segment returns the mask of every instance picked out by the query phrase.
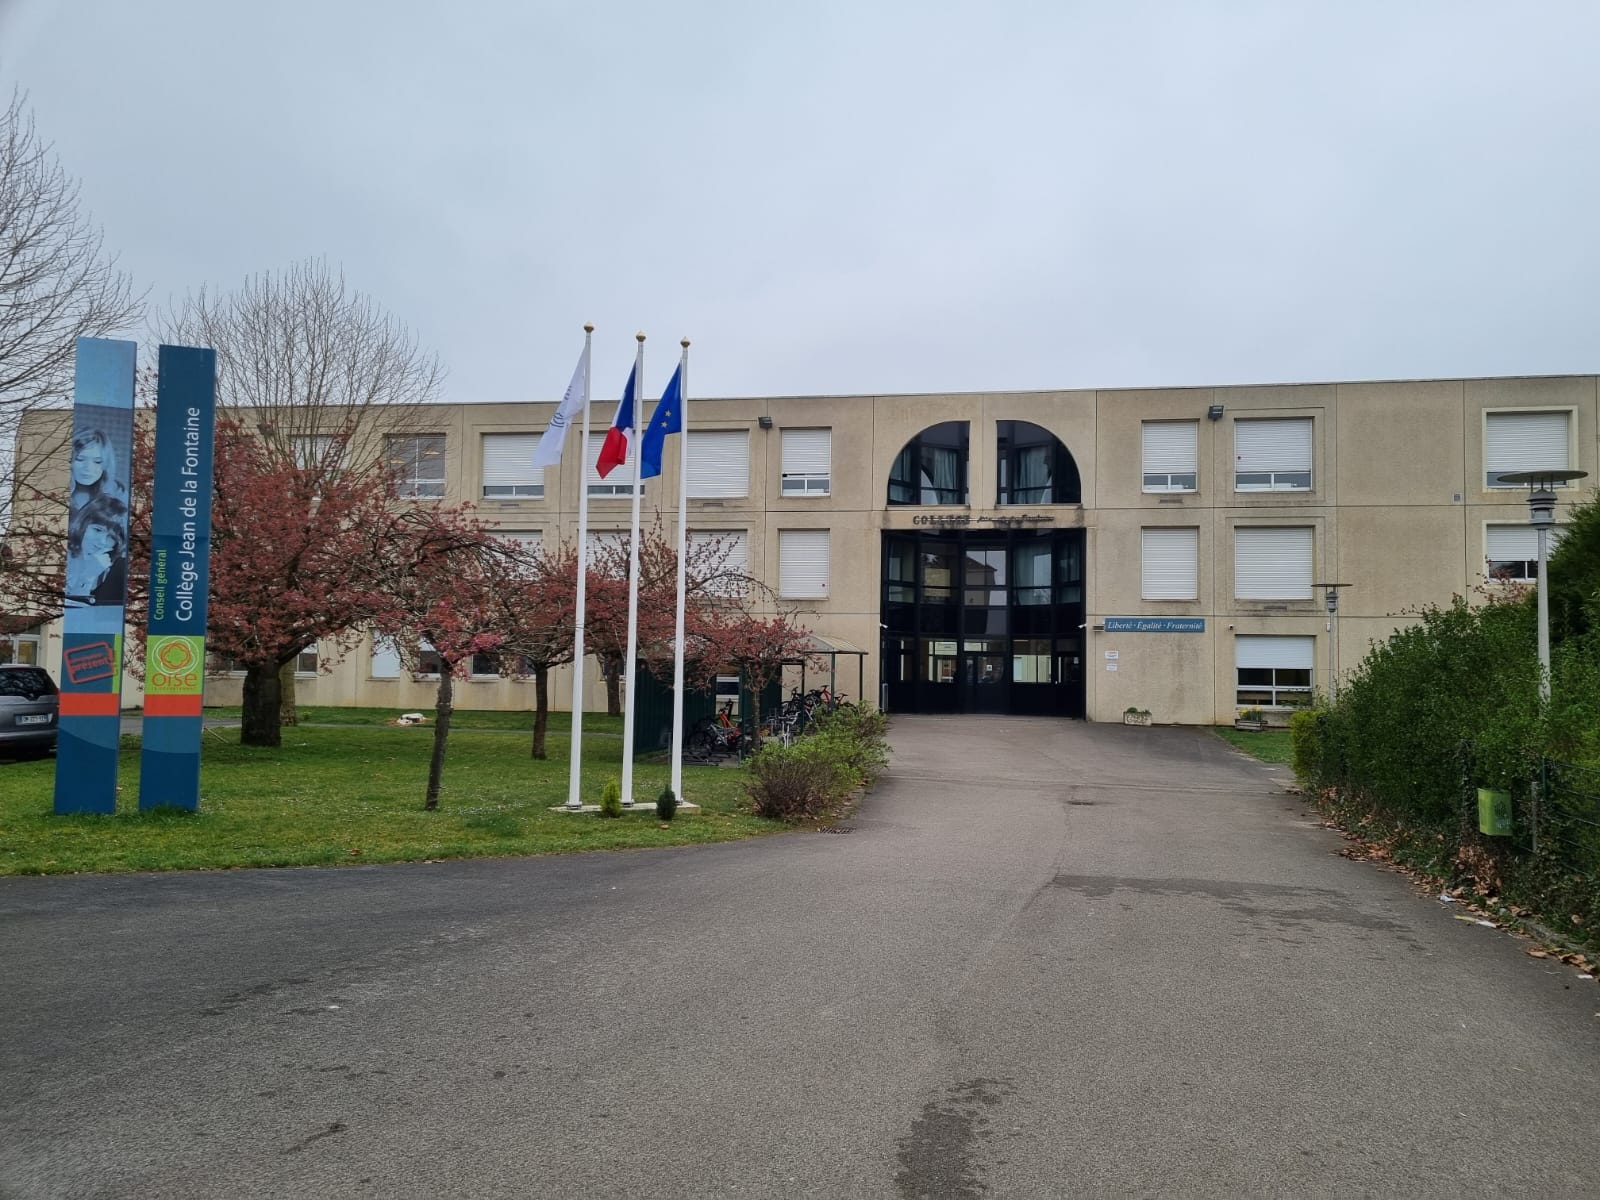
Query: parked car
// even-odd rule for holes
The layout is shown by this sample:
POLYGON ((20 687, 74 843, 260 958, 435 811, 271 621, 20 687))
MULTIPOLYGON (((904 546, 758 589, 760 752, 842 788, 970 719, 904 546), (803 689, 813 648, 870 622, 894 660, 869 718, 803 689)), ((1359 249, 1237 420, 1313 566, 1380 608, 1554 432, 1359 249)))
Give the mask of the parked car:
POLYGON ((17 758, 42 755, 56 749, 59 721, 59 692, 55 683, 42 667, 17 664, 0 664, 0 757, 17 758))

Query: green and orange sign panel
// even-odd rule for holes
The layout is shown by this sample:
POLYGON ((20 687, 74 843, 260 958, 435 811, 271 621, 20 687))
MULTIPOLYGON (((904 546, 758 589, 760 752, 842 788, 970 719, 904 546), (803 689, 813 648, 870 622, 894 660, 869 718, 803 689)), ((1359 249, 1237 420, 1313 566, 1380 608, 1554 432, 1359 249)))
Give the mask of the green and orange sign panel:
POLYGON ((151 559, 143 737, 139 809, 166 808, 198 809, 212 489, 215 400, 215 351, 162 345, 159 350, 155 472, 152 489, 151 559))
POLYGON ((75 380, 68 505, 58 743, 53 811, 59 814, 115 813, 120 723, 121 673, 128 562, 128 469, 131 461, 136 346, 133 342, 86 338, 76 341, 75 380))

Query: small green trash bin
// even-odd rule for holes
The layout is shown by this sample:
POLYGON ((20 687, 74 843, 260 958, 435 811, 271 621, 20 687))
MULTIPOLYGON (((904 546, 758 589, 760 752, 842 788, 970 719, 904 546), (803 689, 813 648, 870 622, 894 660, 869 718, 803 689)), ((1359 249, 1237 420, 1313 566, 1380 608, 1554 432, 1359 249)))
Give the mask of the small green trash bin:
POLYGON ((1480 833, 1489 836, 1509 836, 1512 831, 1511 795, 1508 790, 1477 788, 1479 825, 1480 833))

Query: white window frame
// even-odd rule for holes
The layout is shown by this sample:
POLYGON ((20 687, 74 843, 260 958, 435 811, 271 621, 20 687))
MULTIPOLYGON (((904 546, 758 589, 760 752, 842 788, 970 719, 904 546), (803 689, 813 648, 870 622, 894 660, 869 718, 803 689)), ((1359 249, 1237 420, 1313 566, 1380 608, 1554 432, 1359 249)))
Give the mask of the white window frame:
POLYGON ((831 428, 794 429, 786 428, 780 431, 781 447, 781 495, 792 498, 825 497, 831 495, 831 428))
POLYGON ((691 430, 687 434, 688 441, 686 446, 687 494, 688 499, 730 499, 743 498, 749 496, 750 435, 748 429, 734 430, 691 430))
MULTIPOLYGON (((1537 583, 1537 530, 1525 523, 1489 522, 1484 526, 1484 550, 1485 576, 1492 582, 1537 583)), ((1548 535, 1547 554, 1552 554, 1567 530, 1565 526, 1554 526, 1548 535)))
POLYGON ((1316 638, 1309 635, 1241 635, 1235 637, 1235 702, 1238 709, 1253 708, 1290 709, 1308 707, 1312 701, 1315 681, 1316 638), (1271 672, 1271 679, 1246 683, 1240 677, 1245 670, 1271 672), (1243 696, 1247 690, 1253 692, 1267 691, 1267 702, 1243 696))
POLYGON ((826 529, 787 529, 778 531, 779 563, 779 597, 786 599, 829 599, 831 578, 831 531, 826 529))
POLYGON ((334 436, 326 434, 309 434, 307 435, 291 435, 289 439, 291 456, 296 467, 301 470, 315 470, 323 466, 334 441, 334 436))
POLYGON ((1265 418, 1236 418, 1233 431, 1235 456, 1234 491, 1239 492, 1311 491, 1314 485, 1315 437, 1315 419, 1308 416, 1265 418), (1246 430, 1248 445, 1240 446, 1241 432, 1246 430))
POLYGON ((1280 601, 1312 599, 1315 567, 1315 527, 1303 525, 1239 525, 1234 528, 1234 596, 1237 601, 1280 601), (1294 567, 1294 580, 1285 581, 1289 566, 1294 567))
POLYGON ((7 655, 0 660, 7 663, 42 667, 43 639, 38 626, 18 633, 0 636, 0 653, 7 655), (22 650, 25 646, 31 648, 28 657, 23 657, 22 650))
POLYGON ((1160 526, 1141 528, 1141 599, 1156 601, 1191 601, 1198 600, 1199 528, 1190 526, 1160 526))
MULTIPOLYGON (((586 559, 589 569, 597 570, 598 557, 595 551, 609 546, 620 547, 625 546, 630 535, 628 530, 601 530, 589 529, 587 533, 586 559)), ((626 574, 627 568, 624 563, 621 570, 626 574)))
MULTIPOLYGON (((597 468, 599 454, 607 435, 607 429, 596 432, 591 429, 584 457, 584 479, 589 498, 630 498, 633 492, 634 459, 638 452, 638 432, 628 439, 628 453, 624 461, 613 469, 608 477, 600 477, 597 468)), ((639 480, 639 493, 642 498, 646 494, 645 481, 639 480)))
POLYGON ((1142 491, 1146 493, 1190 493, 1198 491, 1198 421, 1162 421, 1141 422, 1141 457, 1142 491))
MULTIPOLYGON (((1526 485, 1497 482, 1502 472, 1548 469, 1555 470, 1573 468, 1574 427, 1576 410, 1571 408, 1485 409, 1483 419, 1484 475, 1486 491, 1519 490, 1526 485), (1521 417, 1523 427, 1513 438, 1509 426, 1521 417), (1560 426, 1560 449, 1554 446, 1554 430, 1560 426), (1502 432, 1496 433, 1497 423, 1502 432)), ((1575 480, 1556 486, 1569 487, 1576 486, 1575 480)))
POLYGON ((447 478, 445 457, 448 449, 447 436, 442 433, 386 435, 384 445, 385 461, 391 471, 395 472, 396 497, 406 499, 439 499, 445 497, 447 478), (424 460, 436 455, 438 460, 438 477, 421 474, 424 460), (403 457, 395 452, 404 443, 411 443, 409 452, 403 457))
POLYGON ((491 432, 482 434, 480 440, 481 481, 480 494, 482 499, 499 501, 543 499, 545 495, 545 468, 532 465, 532 457, 540 439, 539 434, 491 432))
POLYGON ((295 672, 296 676, 317 676, 320 672, 320 646, 315 643, 300 652, 296 657, 295 672))

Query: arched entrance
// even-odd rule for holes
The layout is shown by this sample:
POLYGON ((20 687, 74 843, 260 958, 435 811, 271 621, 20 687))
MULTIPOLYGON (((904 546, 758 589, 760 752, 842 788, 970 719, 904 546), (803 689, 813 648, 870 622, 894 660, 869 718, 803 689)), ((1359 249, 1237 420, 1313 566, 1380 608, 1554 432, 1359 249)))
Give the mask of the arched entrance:
POLYGON ((886 704, 890 712, 980 712, 1077 716, 1084 715, 1084 534, 1082 530, 970 529, 886 532, 883 536, 882 603, 882 665, 886 704))

